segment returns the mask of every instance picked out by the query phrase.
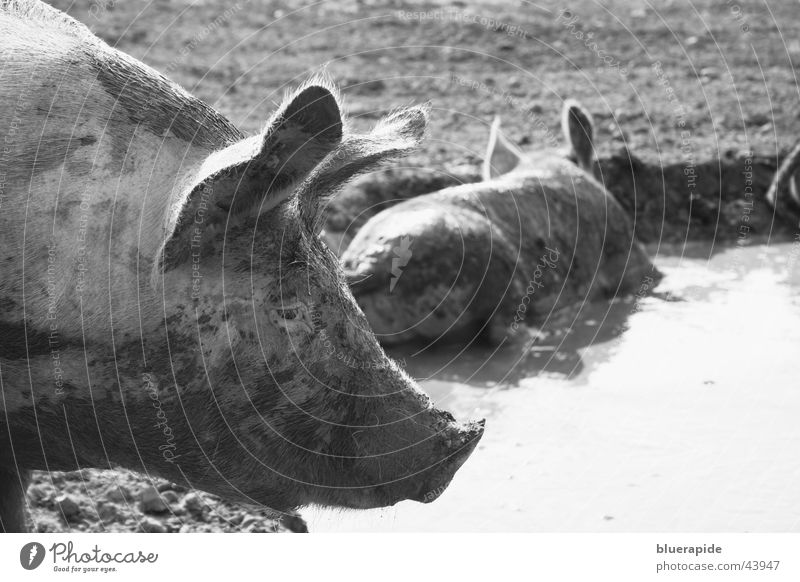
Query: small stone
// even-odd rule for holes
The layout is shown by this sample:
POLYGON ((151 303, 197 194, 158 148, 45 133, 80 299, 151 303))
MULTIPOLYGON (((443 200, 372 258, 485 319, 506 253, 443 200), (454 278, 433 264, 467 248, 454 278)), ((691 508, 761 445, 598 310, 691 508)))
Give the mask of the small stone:
POLYGON ((145 517, 139 524, 139 530, 146 533, 166 533, 166 527, 162 523, 155 519, 149 517, 145 517))
POLYGON ((56 504, 59 510, 66 519, 69 520, 76 517, 82 512, 78 501, 68 494, 63 494, 56 498, 56 504))
POLYGON ((183 508, 196 519, 201 521, 205 521, 204 510, 206 505, 203 499, 196 492, 190 492, 185 495, 183 499, 183 508))
POLYGON ((142 512, 154 514, 167 512, 169 507, 159 494, 156 488, 152 486, 146 486, 140 493, 140 508, 142 512))
POLYGON ((116 521, 120 517, 120 513, 118 508, 115 504, 111 503, 101 503, 97 510, 100 518, 103 522, 107 522, 116 521))
POLYGON ((129 489, 125 485, 119 484, 121 485, 108 487, 105 492, 105 497, 109 500, 116 503, 123 503, 131 501, 132 496, 129 489))
POLYGON ((162 499, 166 502, 171 504, 180 502, 179 494, 172 490, 164 490, 161 494, 162 499))
POLYGON ((33 484, 28 488, 27 493, 28 497, 33 504, 39 504, 48 498, 49 494, 43 486, 37 484, 33 484))

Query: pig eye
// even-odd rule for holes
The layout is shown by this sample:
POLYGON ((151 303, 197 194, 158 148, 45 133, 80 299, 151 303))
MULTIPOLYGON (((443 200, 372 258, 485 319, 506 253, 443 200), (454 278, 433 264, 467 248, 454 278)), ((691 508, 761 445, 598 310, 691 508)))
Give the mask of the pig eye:
POLYGON ((299 331, 309 333, 313 332, 314 327, 308 307, 303 302, 297 302, 272 308, 269 311, 270 321, 277 327, 284 330, 288 333, 293 333, 299 331))

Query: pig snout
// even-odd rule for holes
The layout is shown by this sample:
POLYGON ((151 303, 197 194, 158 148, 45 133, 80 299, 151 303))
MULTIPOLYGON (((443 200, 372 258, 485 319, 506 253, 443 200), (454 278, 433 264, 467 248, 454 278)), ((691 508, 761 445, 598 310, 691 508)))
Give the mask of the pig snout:
MULTIPOLYGON (((437 499, 446 489, 459 469, 474 451, 484 432, 485 420, 463 424, 448 420, 443 429, 424 443, 419 443, 419 447, 413 447, 415 458, 393 459, 396 463, 401 463, 407 468, 400 474, 396 474, 395 478, 375 488, 371 494, 358 499, 356 506, 363 509, 388 506, 407 500, 429 503, 437 499), (423 446, 427 451, 415 450, 423 446)), ((443 413, 451 419, 448 413, 443 413)))
POLYGON ((408 499, 424 503, 430 503, 439 497, 451 482, 455 474, 474 451, 484 432, 485 420, 474 422, 449 429, 445 435, 445 442, 443 446, 443 458, 424 473, 422 485, 408 495, 408 499))

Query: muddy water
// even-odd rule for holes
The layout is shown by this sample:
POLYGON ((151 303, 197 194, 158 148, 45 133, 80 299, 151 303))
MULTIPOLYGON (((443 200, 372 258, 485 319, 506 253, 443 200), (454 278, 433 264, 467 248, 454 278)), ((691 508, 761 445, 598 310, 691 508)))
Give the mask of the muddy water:
POLYGON ((359 512, 306 511, 313 531, 800 531, 800 369, 797 356, 800 345, 800 243, 711 250, 706 246, 661 250, 655 262, 666 276, 655 296, 590 306, 552 322, 532 342, 523 340, 494 353, 486 348, 397 352, 432 396, 459 417, 487 417, 487 430, 481 445, 444 494, 432 505, 404 502, 391 509, 359 512))

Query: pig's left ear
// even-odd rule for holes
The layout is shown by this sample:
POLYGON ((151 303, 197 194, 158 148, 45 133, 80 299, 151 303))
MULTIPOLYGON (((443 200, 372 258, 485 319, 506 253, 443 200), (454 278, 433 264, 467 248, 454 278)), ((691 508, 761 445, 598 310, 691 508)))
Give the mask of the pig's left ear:
POLYGON ((185 189, 186 194, 173 208, 166 227, 168 235, 163 246, 163 259, 178 260, 188 252, 192 231, 199 228, 206 233, 209 227, 224 225, 238 217, 263 212, 276 206, 291 196, 295 187, 307 177, 310 171, 340 144, 343 132, 340 108, 332 88, 314 83, 301 88, 285 100, 260 134, 237 142, 208 156, 185 189))
POLYGON ((490 131, 489 139, 482 169, 482 177, 483 181, 487 181, 510 172, 519 164, 523 156, 521 150, 514 144, 505 138, 500 129, 501 123, 500 117, 496 116, 493 121, 490 131))

